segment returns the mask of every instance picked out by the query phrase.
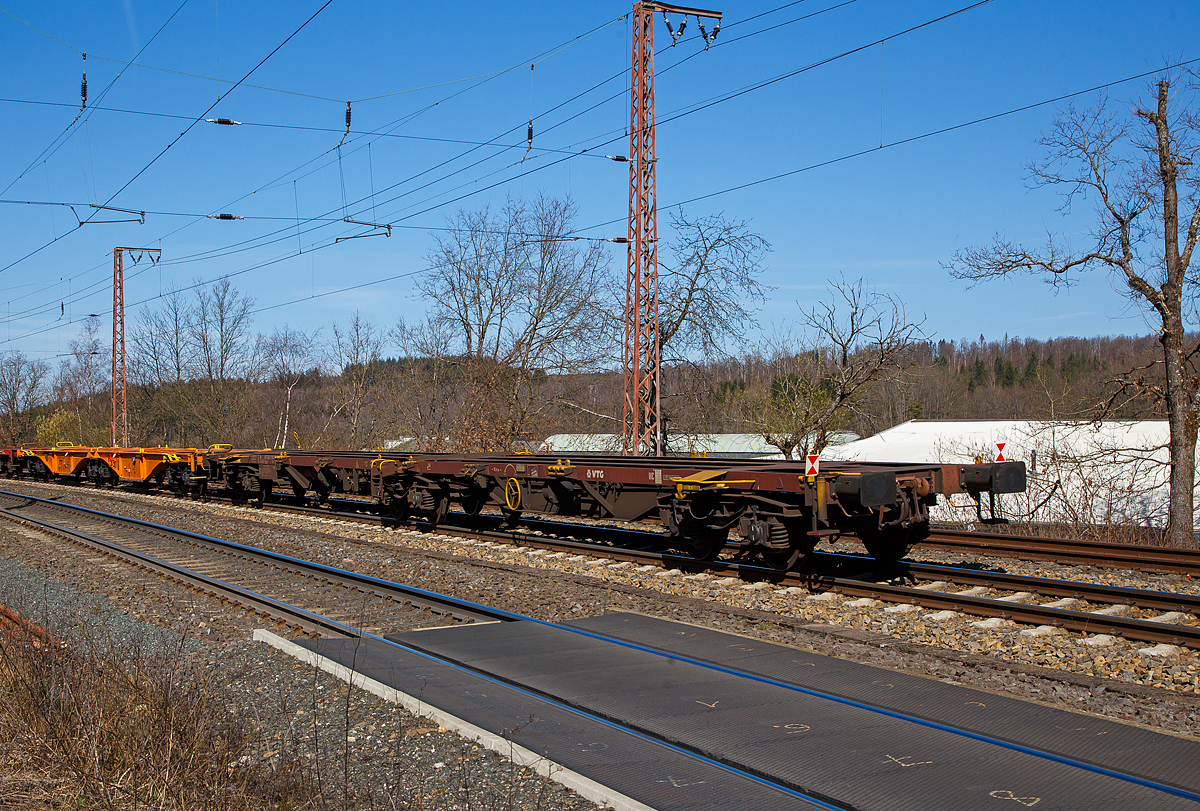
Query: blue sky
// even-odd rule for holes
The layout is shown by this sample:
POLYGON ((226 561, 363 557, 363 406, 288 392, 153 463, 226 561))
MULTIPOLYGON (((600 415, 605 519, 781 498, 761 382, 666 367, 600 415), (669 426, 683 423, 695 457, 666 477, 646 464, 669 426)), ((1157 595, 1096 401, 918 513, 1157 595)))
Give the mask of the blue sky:
MULTIPOLYGON (((237 3, 203 0, 160 3, 112 0, 52 3, 11 0, 0 4, 0 186, 4 200, 72 202, 82 219, 118 219, 126 215, 87 208, 91 202, 148 212, 145 223, 84 224, 65 206, 0 205, 0 350, 17 349, 48 358, 64 351, 86 313, 111 314, 111 250, 114 245, 161 247, 162 263, 126 268, 129 313, 167 290, 234 274, 234 283, 257 300, 256 328, 327 326, 357 310, 381 326, 421 315, 411 275, 425 266, 435 228, 459 208, 501 204, 505 195, 571 195, 585 236, 623 236, 628 169, 601 156, 627 153, 629 33, 627 3, 380 4, 335 0, 234 90, 229 88, 285 41, 322 3, 237 3), (392 236, 333 242, 368 230, 339 222, 344 217, 393 224, 392 236), (218 99, 208 116, 240 120, 244 126, 188 125, 218 99), (88 72, 89 110, 76 123, 82 70, 88 72), (348 99, 354 101, 351 133, 338 152, 348 99), (535 118, 534 149, 522 160, 531 107, 535 118), (202 216, 222 211, 246 218, 230 222, 202 216), (144 48, 136 62, 165 70, 120 66, 144 48)), ((740 88, 828 59, 968 6, 970 2, 855 0, 770 0, 727 5, 718 44, 705 53, 692 24, 675 48, 658 18, 657 92, 660 224, 672 204, 860 152, 867 154, 684 205, 685 214, 746 218, 773 246, 763 280, 775 289, 759 316, 764 330, 786 330, 801 308, 823 296, 828 278, 866 276, 879 290, 900 296, 933 338, 1145 334, 1148 323, 1100 273, 1057 295, 1038 279, 1005 280, 970 289, 940 267, 958 248, 985 243, 996 233, 1034 243, 1050 231, 1081 240, 1091 218, 1086 204, 1063 218, 1051 192, 1027 190, 1024 167, 1056 112, 1051 104, 898 146, 885 145, 1195 58, 1200 21, 1194 1, 1104 2, 997 0, 721 103, 705 103, 740 88)), ((1146 93, 1147 78, 1112 87, 1112 102, 1126 106, 1146 93)), ((612 272, 624 273, 624 248, 613 245, 612 272)))

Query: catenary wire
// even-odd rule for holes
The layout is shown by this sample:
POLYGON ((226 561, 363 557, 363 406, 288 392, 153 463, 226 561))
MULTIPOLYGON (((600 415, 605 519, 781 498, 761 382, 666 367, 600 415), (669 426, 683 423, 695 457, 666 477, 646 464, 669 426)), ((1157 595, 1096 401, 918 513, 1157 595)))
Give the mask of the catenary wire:
MULTIPOLYGON (((779 76, 774 77, 746 88, 742 88, 724 96, 709 101, 700 105, 694 106, 690 109, 685 109, 666 120, 674 120, 701 110, 714 105, 723 101, 728 100, 760 88, 768 86, 782 80, 822 65, 826 64, 837 59, 843 58, 880 42, 889 40, 920 29, 962 13, 968 10, 984 5, 991 2, 991 0, 981 0, 981 1, 947 14, 897 33, 888 36, 881 40, 877 40, 869 45, 851 50, 822 61, 809 65, 803 67, 779 76)), ((511 182, 534 172, 557 165, 570 158, 564 158, 557 161, 534 168, 528 171, 517 174, 516 176, 505 179, 481 188, 478 188, 467 194, 461 195, 442 202, 430 207, 390 222, 393 227, 397 226, 405 220, 436 209, 440 207, 454 203, 471 196, 488 190, 504 183, 511 182)), ((215 258, 215 256, 228 255, 228 253, 218 253, 215 251, 205 252, 204 258, 215 258)), ((817 14, 847 5, 855 0, 847 0, 849 1, 838 5, 815 13, 817 14)), ((257 243, 252 247, 262 247, 273 242, 281 241, 277 239, 264 243, 254 240, 250 240, 257 243)), ((290 223, 295 223, 295 218, 279 218, 282 220, 286 220, 290 223)), ((609 141, 604 143, 588 148, 590 149, 605 145, 613 141, 609 141)), ((287 229, 282 229, 288 232, 288 238, 290 238, 291 229, 290 224, 287 229)), ((399 198, 393 198, 384 202, 384 204, 394 201, 399 198)), ((174 264, 184 261, 188 261, 185 259, 181 259, 171 263, 174 264)), ((811 14, 798 19, 805 19, 815 15, 811 14)), ((270 235, 265 235, 257 239, 261 239, 270 235)), ((393 184, 392 188, 401 184, 393 184)), ((356 201, 355 205, 363 201, 356 201)), ((314 217, 308 221, 315 221, 314 217)), ((743 39, 746 37, 741 37, 738 39, 743 39)), ((504 171, 502 169, 496 171, 504 171)), ((497 172, 492 172, 491 175, 497 172)), ((778 26, 771 26, 773 28, 778 26)))
MULTIPOLYGON (((78 122, 87 120, 90 116, 90 110, 81 108, 79 113, 67 126, 17 177, 1 190, 0 194, 4 194, 23 177, 26 173, 40 162, 52 156, 62 144, 66 142, 66 138, 78 122)), ((135 55, 135 59, 145 51, 187 4, 188 0, 184 0, 135 55)), ((101 102, 124 73, 118 72, 104 89, 95 99, 96 103, 101 102)), ((5 11, 4 13, 21 22, 25 22, 5 11)))
MULTIPOLYGON (((501 75, 504 71, 498 72, 489 75, 489 78, 485 78, 471 87, 452 94, 444 98, 434 102, 424 107, 397 120, 385 125, 377 130, 375 133, 368 133, 368 135, 375 135, 381 138, 389 133, 378 133, 379 129, 383 129, 383 127, 398 126, 411 120, 417 116, 445 102, 486 83, 496 76, 501 75)), ((621 20, 629 15, 624 15, 599 26, 583 34, 577 36, 572 39, 553 48, 543 52, 533 57, 535 60, 545 55, 553 52, 556 53, 560 52, 570 45, 577 42, 601 29, 621 20)), ((278 178, 274 181, 272 181, 259 189, 243 195, 224 207, 227 207, 253 194, 266 188, 271 188, 273 183, 278 183, 298 170, 293 169, 278 178)), ((205 217, 199 217, 191 223, 174 230, 158 240, 160 243, 163 238, 166 238, 202 220, 205 217)), ((31 256, 62 238, 63 237, 58 237, 22 258, 17 260, 17 262, 23 261, 30 256, 31 256)), ((311 163, 329 154, 334 150, 327 150, 320 155, 305 163, 311 163)), ((474 147, 463 154, 468 154, 475 149, 484 146, 490 145, 487 141, 477 147, 474 147)), ((447 161, 444 161, 426 172, 431 171, 439 166, 452 161, 457 158, 452 158, 447 161)), ((514 126, 514 128, 492 140, 494 141, 506 134, 510 133, 519 128, 514 126)), ((562 104, 569 103, 579 96, 575 96, 562 104)), ((8 267, 0 268, 0 273, 12 266, 11 264, 8 267)), ((556 105, 556 107, 552 108, 549 112, 563 105, 556 105)), ((419 174, 413 177, 420 177, 422 173, 417 173, 419 174)), ((522 65, 526 63, 523 59, 522 65)), ((224 94, 228 96, 228 91, 224 94)), ((301 167, 307 164, 302 164, 301 167)), ((62 236, 65 237, 67 233, 62 236)))

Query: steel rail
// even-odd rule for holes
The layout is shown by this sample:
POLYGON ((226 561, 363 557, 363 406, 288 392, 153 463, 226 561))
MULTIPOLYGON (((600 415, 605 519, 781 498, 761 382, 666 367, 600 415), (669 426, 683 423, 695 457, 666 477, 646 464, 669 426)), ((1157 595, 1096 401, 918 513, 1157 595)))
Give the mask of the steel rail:
POLYGON ((0 515, 22 525, 39 529, 92 550, 97 551, 201 592, 235 604, 260 615, 310 634, 326 634, 332 637, 350 638, 358 634, 353 628, 218 579, 104 539, 46 521, 17 513, 8 508, 0 508, 0 515))
POLYGON ((984 550, 989 554, 1097 565, 1106 568, 1116 567, 1152 572, 1169 572, 1200 575, 1200 550, 1196 550, 1099 541, 1095 540, 1009 535, 993 532, 944 529, 934 528, 929 537, 919 543, 922 548, 977 551, 984 550))
MULTIPOLYGON (((62 536, 211 593, 229 597, 267 616, 334 636, 370 638, 446 664, 542 700, 585 717, 789 793, 822 808, 833 809, 839 807, 823 801, 786 782, 749 771, 724 758, 707 756, 691 745, 675 743, 643 729, 536 688, 410 646, 395 640, 385 640, 352 627, 119 544, 18 512, 23 504, 45 504, 64 511, 78 512, 120 526, 132 526, 156 533, 167 533, 218 547, 259 554, 267 558, 301 564, 324 573, 348 574, 367 582, 383 583, 407 593, 408 587, 254 548, 156 524, 48 500, 0 491, 0 495, 18 499, 18 505, 0 508, 0 515, 23 524, 36 526, 62 536)), ((716 671, 796 691, 977 740, 1188 798, 1196 796, 1177 788, 978 733, 957 726, 941 724, 918 717, 843 698, 698 659, 500 610, 490 609, 443 595, 436 597, 464 609, 489 611, 494 619, 532 621, 716 671)), ((715 563, 713 568, 723 565, 744 574, 749 567, 715 563)), ((830 580, 832 587, 846 589, 845 581, 830 580)), ((422 589, 410 589, 415 593, 428 596, 433 594, 422 589)), ((662 556, 664 563, 676 562, 669 556, 662 556)), ((681 563, 692 564, 694 560, 679 558, 681 563)), ((880 584, 862 584, 878 590, 880 584)), ((976 604, 996 602, 975 600, 976 604)), ((779 574, 762 569, 763 574, 779 574)))
MULTIPOLYGON (((256 560, 300 573, 316 576, 328 581, 382 597, 399 597, 415 606, 422 606, 461 620, 488 622, 509 619, 508 613, 412 586, 408 586, 266 550, 137 519, 106 513, 88 508, 0 490, 0 497, 8 497, 68 512, 75 512, 122 527, 132 527, 170 539, 182 539, 223 553, 256 560)), ((210 585, 224 582, 162 559, 89 534, 17 512, 21 507, 0 507, 0 514, 31 522, 48 529, 99 544, 144 563, 163 574, 177 570, 186 578, 197 578, 195 585, 210 585)), ((281 608, 287 604, 236 586, 247 600, 266 600, 265 607, 281 608)))
MULTIPOLYGON (((1200 595, 1159 591, 1077 581, 1038 577, 944 565, 905 561, 899 564, 899 571, 906 575, 923 577, 932 581, 945 580, 961 585, 980 586, 1017 592, 1027 591, 1042 596, 1074 599, 1140 608, 1200 614, 1200 595)), ((858 561, 859 556, 829 554, 829 557, 858 561)))
MULTIPOLYGON (((814 592, 830 591, 852 597, 862 597, 932 609, 955 611, 981 617, 997 617, 1034 625, 1050 625, 1084 633, 1119 635, 1132 640, 1200 647, 1200 628, 1082 611, 819 574, 779 571, 743 563, 719 561, 709 562, 672 554, 603 546, 593 543, 556 539, 513 530, 480 530, 438 526, 436 532, 471 539, 484 539, 512 545, 574 552, 626 562, 660 565, 694 573, 721 574, 752 582, 767 582, 782 586, 804 587, 814 592)), ((902 563, 909 573, 920 572, 936 580, 942 579, 966 585, 982 585, 1051 596, 1071 597, 1149 608, 1197 613, 1197 599, 1191 595, 1047 579, 926 564, 902 563)), ((345 515, 317 509, 326 519, 345 520, 345 515)), ((874 561, 858 556, 840 556, 869 564, 874 561)), ((20 494, 6 494, 14 497, 29 498, 20 494)))
MULTIPOLYGON (((949 610, 984 617, 996 617, 1034 625, 1050 625, 1083 633, 1114 635, 1136 640, 1200 648, 1200 627, 1172 624, 1115 615, 1109 615, 971 595, 821 575, 806 575, 794 572, 782 573, 762 568, 721 562, 708 563, 664 555, 664 565, 670 563, 681 569, 725 574, 747 580, 770 582, 784 586, 802 586, 815 593, 832 592, 854 597, 865 597, 897 604, 908 604, 928 609, 949 610)), ((1174 600, 1181 596, 1162 592, 1144 592, 1144 599, 1174 600)))
MULTIPOLYGON (((1010 535, 995 532, 935 528, 927 538, 918 543, 918 549, 933 549, 1097 566, 1104 568, 1120 568, 1153 573, 1174 573, 1200 577, 1200 549, 1193 550, 1079 539, 1010 535)), ((334 509, 268 502, 262 506, 250 501, 246 505, 268 510, 388 526, 404 526, 418 529, 431 526, 428 522, 418 519, 398 520, 380 515, 374 502, 335 499, 338 505, 356 505, 351 509, 334 509)), ((561 522, 545 519, 522 518, 522 526, 547 532, 589 537, 599 542, 607 541, 616 544, 664 544, 664 535, 642 530, 561 522)), ((439 524, 436 531, 446 534, 486 532, 505 532, 501 530, 464 529, 448 524, 439 524)), ((209 491, 209 496, 234 501, 218 489, 209 491)), ((450 513, 456 519, 475 518, 458 513, 450 513)), ((137 487, 134 492, 153 494, 152 490, 137 487)), ((845 533, 846 537, 854 538, 853 533, 845 533)), ((485 513, 482 521, 491 517, 485 513)))

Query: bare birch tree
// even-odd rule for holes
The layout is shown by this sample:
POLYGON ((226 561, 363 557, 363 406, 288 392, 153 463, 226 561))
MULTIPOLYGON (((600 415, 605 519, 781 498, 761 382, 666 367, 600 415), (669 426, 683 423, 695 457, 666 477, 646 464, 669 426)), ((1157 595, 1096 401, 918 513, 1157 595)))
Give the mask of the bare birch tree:
MULTIPOLYGON (((1089 109, 1065 108, 1039 142, 1047 151, 1046 157, 1029 165, 1031 185, 1059 190, 1064 200, 1061 210, 1068 213, 1076 199, 1090 200, 1095 206, 1095 223, 1086 246, 1077 249, 1052 236, 1039 248, 1026 248, 997 236, 993 246, 958 251, 948 267, 957 278, 978 281, 1018 273, 1044 274, 1055 287, 1068 285, 1076 272, 1105 269, 1117 278, 1133 301, 1152 314, 1159 327, 1163 386, 1149 393, 1160 395, 1169 422, 1171 467, 1168 536, 1172 545, 1194 546, 1194 502, 1195 453, 1200 412, 1200 380, 1195 363, 1200 347, 1188 343, 1185 320, 1194 304, 1196 276, 1188 271, 1200 228, 1200 175, 1195 164, 1199 149, 1197 115, 1186 106, 1174 111, 1180 88, 1175 80, 1166 76, 1156 83, 1154 103, 1134 106, 1130 112, 1113 112, 1105 95, 1089 109)), ((1145 378, 1130 377, 1121 382, 1125 387, 1146 388, 1145 378)))
POLYGON ((290 437, 293 391, 315 365, 312 360, 319 330, 308 333, 285 324, 282 328, 276 328, 272 334, 263 341, 263 355, 266 374, 275 384, 284 388, 284 401, 280 409, 273 449, 286 449, 290 437))

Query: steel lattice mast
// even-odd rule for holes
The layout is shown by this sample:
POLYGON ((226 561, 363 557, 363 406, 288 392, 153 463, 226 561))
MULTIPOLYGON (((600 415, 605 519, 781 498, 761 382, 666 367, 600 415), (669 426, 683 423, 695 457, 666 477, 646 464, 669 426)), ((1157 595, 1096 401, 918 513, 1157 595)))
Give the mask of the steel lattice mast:
POLYGON ((155 263, 162 252, 158 248, 139 248, 117 247, 114 250, 112 371, 111 384, 111 439, 113 447, 117 447, 117 433, 118 421, 121 425, 121 447, 128 447, 128 425, 125 328, 125 314, 123 284, 123 261, 124 251, 136 252, 135 263, 141 258, 142 253, 148 254, 155 263))
MULTIPOLYGON (((629 160, 630 166, 627 264, 627 297, 625 310, 623 370, 624 381, 622 453, 626 455, 662 455, 664 448, 660 387, 660 347, 657 254, 656 168, 653 14, 658 12, 682 14, 686 17, 677 32, 668 25, 674 41, 683 33, 687 15, 720 20, 722 13, 640 0, 633 5, 632 18, 631 108, 629 134, 629 160)), ((699 27, 706 47, 711 40, 700 23, 699 27)), ((711 34, 716 36, 719 24, 711 34)))

